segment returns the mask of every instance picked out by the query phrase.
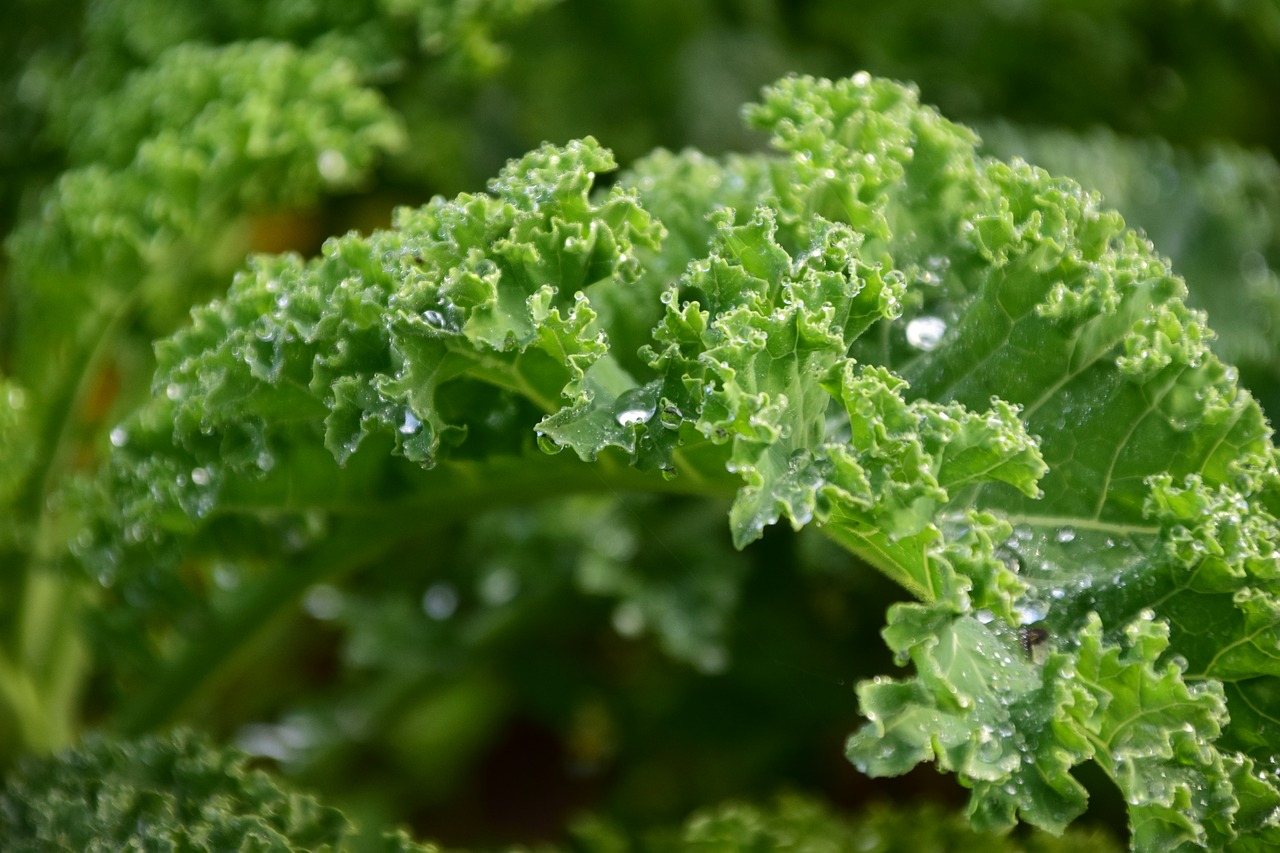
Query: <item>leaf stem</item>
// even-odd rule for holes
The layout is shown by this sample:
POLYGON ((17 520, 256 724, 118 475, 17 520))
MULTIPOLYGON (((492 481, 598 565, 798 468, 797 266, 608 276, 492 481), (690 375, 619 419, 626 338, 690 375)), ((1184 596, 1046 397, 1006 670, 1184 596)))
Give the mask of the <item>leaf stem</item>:
POLYGON ((81 436, 76 415, 124 323, 131 317, 138 299, 132 296, 99 307, 89 340, 74 341, 62 381, 53 387, 52 404, 43 412, 42 427, 36 429, 36 457, 24 489, 15 503, 14 511, 31 532, 27 547, 18 552, 16 565, 10 569, 16 608, 9 612, 0 676, 0 697, 17 719, 19 748, 51 750, 68 742, 72 734, 73 709, 88 661, 73 617, 80 597, 78 584, 70 578, 54 575, 42 568, 54 541, 54 520, 47 502, 81 436))

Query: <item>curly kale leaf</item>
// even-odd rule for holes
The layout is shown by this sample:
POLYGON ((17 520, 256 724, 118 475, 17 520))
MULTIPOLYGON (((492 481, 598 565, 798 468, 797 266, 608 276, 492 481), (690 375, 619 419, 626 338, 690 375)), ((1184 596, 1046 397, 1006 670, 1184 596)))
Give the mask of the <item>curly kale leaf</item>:
MULTIPOLYGON (((850 743, 851 757, 876 772, 895 772, 931 756, 975 789, 970 811, 981 826, 1007 826, 1015 814, 1056 829, 1083 808, 1082 790, 1064 774, 1071 765, 1090 757, 1105 767, 1129 799, 1135 848, 1248 843, 1275 834, 1276 783, 1259 772, 1273 757, 1271 749, 1241 751, 1231 728, 1221 681, 1258 686, 1276 678, 1275 468, 1269 430, 1256 405, 1206 346, 1211 333, 1180 301, 1185 288, 1152 249, 1078 187, 1017 163, 1011 166, 970 156, 950 189, 954 203, 949 230, 937 228, 937 206, 900 206, 899 251, 925 258, 915 274, 922 283, 899 342, 891 335, 879 355, 910 383, 912 395, 973 405, 994 395, 1015 406, 1048 465, 1037 498, 980 485, 960 505, 993 513, 1013 527, 972 553, 986 578, 992 557, 1015 569, 1022 588, 1011 621, 995 601, 956 608, 941 599, 892 611, 885 638, 918 672, 913 680, 865 685, 860 691, 873 723, 850 743), (1022 648, 1033 635, 1053 651, 1022 648), (922 340, 920 327, 946 330, 922 340)), ((803 143, 805 165, 885 154, 858 141, 884 91, 857 96, 858 79, 839 85, 795 81, 776 90, 760 115, 785 145, 812 133, 822 144, 803 143)), ((892 192, 906 200, 936 180, 924 132, 914 145, 894 142, 909 179, 892 192)), ((974 534, 970 521, 944 513, 937 519, 944 556, 949 538, 974 534)))
POLYGON ((931 759, 973 790, 969 813, 978 827, 1003 830, 1019 818, 1057 832, 1085 809, 1085 792, 1070 771, 1092 759, 1115 781, 1129 803, 1134 849, 1264 846, 1275 841, 1280 794, 1271 771, 1280 620, 1275 453, 1262 412, 1207 346, 1211 333, 1183 303, 1184 286, 1154 249, 1078 185, 1029 166, 979 157, 976 136, 919 104, 913 89, 861 75, 835 82, 793 77, 768 90, 748 118, 772 133, 776 154, 713 160, 697 154, 657 154, 604 191, 591 183, 613 160, 591 140, 539 150, 508 167, 487 192, 399 213, 395 229, 330 241, 321 259, 263 258, 237 280, 226 300, 195 312, 192 327, 161 345, 156 405, 132 423, 115 459, 116 535, 95 550, 99 572, 144 600, 160 553, 193 555, 236 538, 284 562, 359 559, 405 536, 406 520, 467 513, 468 502, 528 501, 573 492, 636 488, 731 496, 730 530, 740 548, 780 519, 817 528, 900 583, 919 600, 891 608, 884 638, 914 676, 863 683, 858 692, 870 721, 849 743, 850 758, 873 775, 896 774, 931 759), (318 520, 301 537, 280 526, 289 516, 318 520))
POLYGON ((1194 154, 1153 138, 1126 138, 1098 128, 1082 136, 1061 132, 1020 130, 999 124, 984 131, 985 146, 1004 158, 1015 154, 1057 173, 1068 174, 1097 191, 1136 228, 1141 228, 1172 262, 1189 287, 1188 304, 1204 309, 1217 336, 1209 343, 1222 359, 1240 369, 1242 380, 1272 417, 1278 409, 1276 336, 1272 332, 1280 320, 1280 248, 1273 223, 1280 219, 1280 164, 1269 154, 1218 143, 1194 154))
POLYGON ((110 358, 128 364, 148 357, 122 346, 134 324, 153 334, 170 332, 194 300, 203 300, 238 263, 246 242, 242 222, 247 215, 314 203, 321 194, 347 190, 366 179, 378 157, 403 144, 403 130, 378 93, 364 85, 350 64, 329 54, 302 52, 287 44, 259 41, 218 47, 183 45, 168 50, 152 67, 133 73, 86 117, 71 142, 71 167, 46 192, 40 214, 19 225, 8 241, 14 302, 12 372, 28 386, 51 389, 38 400, 50 411, 39 412, 44 432, 55 436, 74 413, 61 410, 79 382, 90 382, 110 358))
POLYGON ((291 851, 341 849, 351 827, 339 811, 319 804, 314 798, 284 789, 263 771, 245 768, 245 755, 217 748, 192 733, 178 732, 170 738, 148 738, 132 742, 93 737, 77 748, 50 758, 26 759, 0 791, 0 840, 7 851, 90 851, 144 849, 291 851))
MULTIPOLYGON (((384 833, 380 839, 369 833, 357 833, 342 813, 284 785, 261 770, 248 769, 245 756, 184 730, 167 737, 122 741, 96 736, 51 758, 26 760, 0 790, 0 841, 10 851, 94 851, 145 849, 276 851, 339 851, 356 849, 406 853, 438 853, 443 848, 413 841, 403 830, 384 833)), ((822 803, 792 795, 765 806, 729 802, 694 813, 677 828, 650 831, 635 839, 601 818, 580 819, 572 830, 573 850, 598 851, 793 849, 797 844, 808 850, 866 849, 872 851, 943 846, 958 851, 992 850, 993 838, 973 831, 960 815, 935 807, 877 808, 853 817, 839 815, 822 803)), ((995 842, 1000 851, 1118 850, 1107 836, 1080 831, 1058 838, 1036 833, 1021 841, 995 842)), ((540 845, 549 852, 571 847, 540 845)))

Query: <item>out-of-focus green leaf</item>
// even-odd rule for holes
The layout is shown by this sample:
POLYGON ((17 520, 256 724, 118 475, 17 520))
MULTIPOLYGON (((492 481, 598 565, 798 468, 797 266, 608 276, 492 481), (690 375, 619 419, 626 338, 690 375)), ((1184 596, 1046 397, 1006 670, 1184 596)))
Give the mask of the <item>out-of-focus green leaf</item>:
POLYGON ((317 802, 314 798, 281 789, 265 772, 245 769, 243 755, 216 749, 191 733, 178 733, 170 739, 152 738, 124 743, 98 738, 52 758, 28 760, 0 792, 0 840, 8 851, 99 851, 133 849, 295 851, 340 849, 350 827, 340 813, 317 802))
POLYGON ((1175 148, 1159 139, 1127 139, 1099 129, 1086 135, 1044 131, 1034 132, 1000 123, 984 133, 987 148, 1003 157, 1020 156, 1055 173, 1074 177, 1121 212, 1132 226, 1141 228, 1188 282, 1188 304, 1206 311, 1215 335, 1210 344, 1222 359, 1242 371, 1241 381, 1273 413, 1280 397, 1280 280, 1275 272, 1280 263, 1280 165, 1265 153, 1218 144, 1196 153, 1175 148))

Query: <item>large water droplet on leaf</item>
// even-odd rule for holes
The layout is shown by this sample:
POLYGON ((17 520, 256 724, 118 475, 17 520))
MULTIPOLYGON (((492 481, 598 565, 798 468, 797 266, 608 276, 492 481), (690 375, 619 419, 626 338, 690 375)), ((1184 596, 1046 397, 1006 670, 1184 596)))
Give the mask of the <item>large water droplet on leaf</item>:
POLYGON ((906 337, 908 344, 915 348, 926 352, 931 351, 939 345, 947 329, 947 325, 941 318, 930 316, 916 317, 908 322, 906 329, 906 337))
POLYGON ((621 426, 630 426, 648 421, 654 414, 656 407, 653 396, 649 390, 644 388, 634 388, 618 396, 614 411, 614 417, 621 426))
POLYGON ((410 410, 405 410, 404 418, 397 430, 404 435, 412 435, 416 433, 421 429, 422 423, 420 419, 410 410))
POLYGON ((564 446, 546 434, 539 432, 536 439, 537 445, 542 452, 551 455, 557 454, 564 450, 564 446))

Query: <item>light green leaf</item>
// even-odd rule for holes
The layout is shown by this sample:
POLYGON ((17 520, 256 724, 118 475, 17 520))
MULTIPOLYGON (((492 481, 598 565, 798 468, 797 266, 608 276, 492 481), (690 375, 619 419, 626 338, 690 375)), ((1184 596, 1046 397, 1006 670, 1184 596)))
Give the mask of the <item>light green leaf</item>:
MULTIPOLYGON (((969 814, 980 827, 1005 828, 1020 818, 1058 832, 1086 806, 1072 767, 1095 760, 1127 797, 1135 848, 1259 846, 1275 839, 1280 794, 1271 775, 1273 716, 1262 702, 1276 691, 1280 583, 1274 551, 1280 484, 1268 425, 1207 344, 1212 334, 1182 302, 1183 285, 1153 248, 1080 186, 1025 165, 980 158, 975 135, 919 105, 913 89, 862 75, 835 82, 792 77, 769 90, 748 117, 772 133, 778 154, 724 159, 658 154, 607 190, 590 189, 613 159, 591 140, 540 149, 507 167, 487 192, 400 212, 394 229, 332 240, 318 260, 259 259, 224 301, 195 312, 192 327, 159 347, 158 405, 128 428, 134 439, 117 454, 115 499, 137 546, 186 557, 230 532, 287 562, 358 560, 407 536, 403 519, 466 517, 469 499, 486 504, 635 489, 731 497, 730 532, 740 548, 785 516, 795 528, 812 524, 919 599, 892 609, 884 638, 915 675, 859 688, 870 722, 851 740, 850 755, 871 774, 899 773, 930 759, 973 789, 969 814)), ((617 591, 631 583, 612 573, 599 589, 617 591)))

